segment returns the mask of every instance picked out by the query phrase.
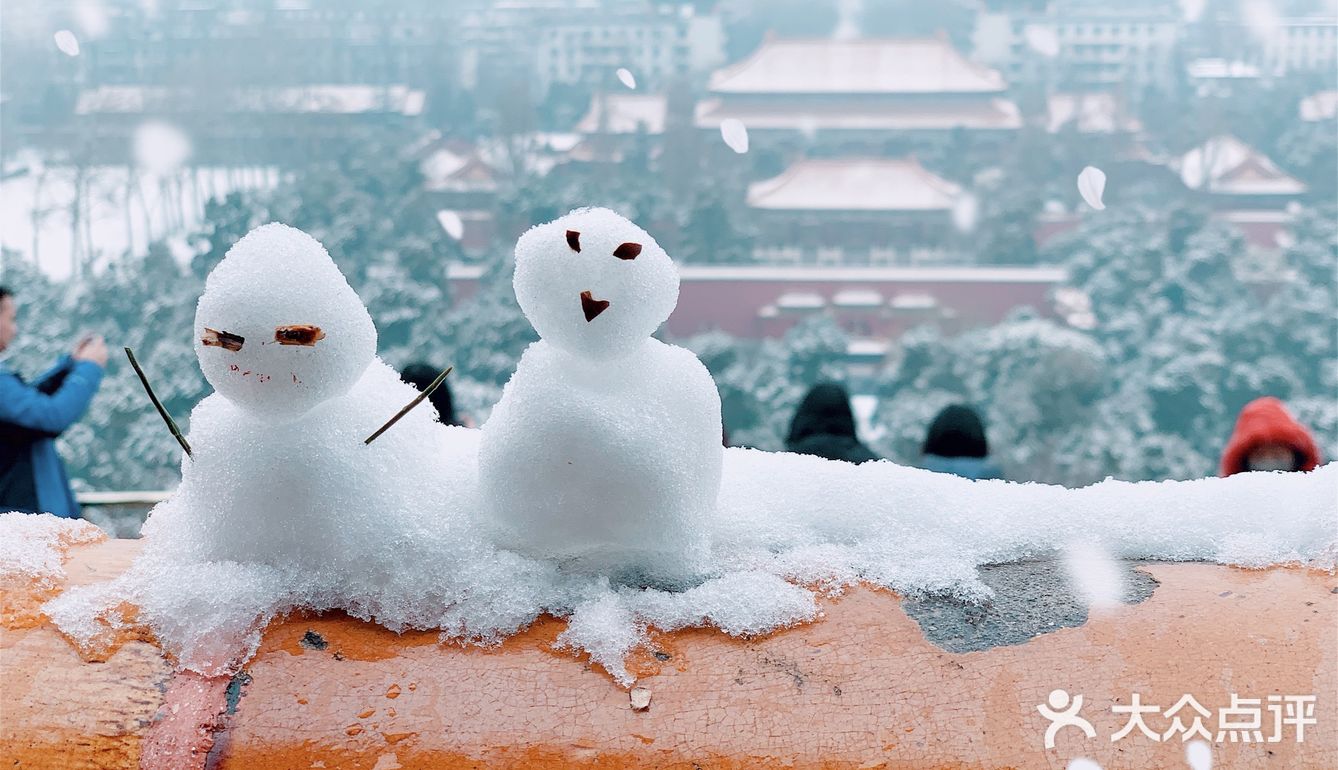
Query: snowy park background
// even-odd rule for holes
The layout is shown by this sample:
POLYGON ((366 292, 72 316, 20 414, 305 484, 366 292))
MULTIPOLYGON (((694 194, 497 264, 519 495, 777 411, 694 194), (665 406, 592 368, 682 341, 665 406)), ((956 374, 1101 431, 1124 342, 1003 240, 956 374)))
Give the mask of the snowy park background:
MULTIPOLYGON (((1186 479, 1212 475, 1239 408, 1260 394, 1282 397, 1331 458, 1338 454, 1337 217, 1334 3, 1297 1, 1132 2, 1115 20, 1173 32, 1166 41, 1124 45, 1115 82, 1092 81, 1075 32, 1102 4, 1068 0, 1041 11, 999 10, 1000 3, 772 2, 674 3, 667 21, 648 3, 581 0, 502 9, 492 2, 172 2, 7 0, 4 11, 0 193, 0 281, 17 291, 24 332, 12 360, 32 373, 89 329, 138 352, 167 408, 182 420, 209 391, 195 362, 190 329, 205 276, 238 237, 265 221, 286 221, 321 240, 372 313, 386 362, 452 364, 457 409, 481 425, 533 334, 511 292, 511 252, 519 232, 580 205, 606 205, 643 225, 681 265, 764 264, 776 254, 776 224, 749 205, 749 186, 780 176, 800 158, 905 157, 961 190, 950 219, 925 228, 952 265, 1062 266, 1068 278, 1037 306, 1020 305, 996 325, 968 325, 938 316, 883 338, 818 311, 777 336, 706 331, 673 341, 694 350, 717 379, 730 444, 778 450, 801 395, 819 379, 843 380, 857 396, 863 439, 883 457, 915 465, 927 423, 944 404, 965 400, 983 409, 994 455, 1008 478, 1080 486, 1104 479, 1186 479), (960 128, 851 135, 808 124, 787 135, 734 123, 702 127, 713 73, 748 60, 773 33, 839 43, 896 36, 945 40, 976 63, 990 59, 990 26, 1010 11, 1025 29, 1015 60, 995 61, 1019 120, 1006 132, 960 128), (1249 163, 1301 186, 1268 201, 1265 233, 1231 215, 1261 209, 1258 199, 1226 205, 1203 177, 1235 151, 1226 133, 1255 152, 1249 163), (661 96, 664 114, 616 133, 600 101, 624 94, 661 96), (682 67, 654 60, 633 28, 686 36, 682 67), (1086 126, 1057 94, 1109 94, 1086 126), (1294 56, 1277 41, 1304 20, 1317 46, 1294 56), (450 282, 451 264, 482 269, 478 290, 465 296, 450 282), (509 46, 557 26, 575 33, 531 50, 509 46), (582 50, 584 31, 629 41, 582 50), (1088 166, 1105 170, 1105 186, 1094 205, 1088 166)), ((132 370, 117 358, 88 417, 64 436, 62 449, 78 486, 87 490, 171 489, 178 479, 179 449, 149 410, 132 370)), ((919 243, 880 243, 903 253, 919 243)))

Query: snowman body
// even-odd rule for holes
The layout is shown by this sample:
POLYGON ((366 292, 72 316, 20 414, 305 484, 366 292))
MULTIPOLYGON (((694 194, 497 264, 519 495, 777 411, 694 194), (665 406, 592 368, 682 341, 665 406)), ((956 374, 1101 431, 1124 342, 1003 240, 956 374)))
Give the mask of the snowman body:
POLYGON ((721 452, 719 399, 708 371, 690 352, 649 338, 635 351, 614 361, 589 361, 540 340, 527 349, 510 384, 489 420, 480 449, 481 489, 491 504, 498 541, 503 547, 553 558, 570 567, 632 581, 672 582, 690 577, 700 569, 706 546, 704 538, 720 484, 721 452), (527 473, 498 473, 521 463, 527 473))
POLYGON ((719 395, 707 370, 691 352, 653 339, 650 334, 667 318, 677 300, 678 278, 670 259, 644 231, 612 212, 596 209, 578 211, 527 232, 518 243, 515 287, 523 310, 542 338, 527 349, 483 430, 479 450, 479 487, 487 522, 500 546, 559 563, 564 569, 607 576, 616 581, 640 584, 681 584, 701 574, 708 548, 706 534, 718 495, 723 454, 719 395))
POLYGON ((430 410, 413 410, 370 446, 362 442, 389 417, 385 403, 407 403, 417 392, 378 358, 369 365, 348 393, 333 397, 281 425, 255 415, 215 392, 192 410, 190 435, 193 455, 182 462, 182 481, 173 497, 153 512, 144 530, 157 554, 170 551, 185 561, 254 563, 296 569, 308 575, 344 576, 375 572, 375 566, 395 557, 389 543, 399 541, 401 554, 409 554, 431 526, 423 517, 448 490, 440 489, 442 464, 434 459, 443 447, 442 427, 431 419, 430 410))

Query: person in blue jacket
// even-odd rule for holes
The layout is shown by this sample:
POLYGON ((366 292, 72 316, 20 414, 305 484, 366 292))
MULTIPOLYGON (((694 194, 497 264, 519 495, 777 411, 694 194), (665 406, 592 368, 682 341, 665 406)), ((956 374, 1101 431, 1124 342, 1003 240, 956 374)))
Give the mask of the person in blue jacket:
MULTIPOLYGON (((0 511, 47 512, 65 518, 79 518, 80 511, 54 443, 58 436, 82 417, 99 387, 108 357, 106 343, 100 336, 89 336, 79 342, 72 354, 61 357, 52 369, 29 384, 0 360, 0 511)), ((0 354, 7 350, 17 335, 16 305, 12 292, 0 285, 0 354)))
POLYGON ((950 405, 939 412, 929 428, 922 450, 922 467, 935 472, 946 473, 977 480, 1003 478, 1000 469, 988 458, 989 450, 983 423, 975 410, 966 405, 950 405))

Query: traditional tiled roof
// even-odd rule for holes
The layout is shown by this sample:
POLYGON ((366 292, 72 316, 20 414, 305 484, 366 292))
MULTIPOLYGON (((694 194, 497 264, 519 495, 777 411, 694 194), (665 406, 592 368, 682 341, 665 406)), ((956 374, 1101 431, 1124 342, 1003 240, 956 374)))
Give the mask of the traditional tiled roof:
POLYGON ((1301 195, 1308 189, 1303 183, 1279 169, 1271 159, 1233 136, 1219 135, 1192 149, 1179 158, 1174 164, 1186 186, 1193 189, 1224 195, 1301 195))
POLYGON ((938 38, 833 40, 829 39, 781 39, 769 38, 748 58, 715 72, 710 79, 710 90, 716 94, 894 94, 964 93, 995 94, 1005 91, 1006 83, 997 71, 968 60, 946 40, 938 38))
POLYGON ((428 155, 420 164, 426 190, 440 192, 491 191, 497 188, 496 170, 481 158, 473 148, 447 148, 443 147, 428 155))
POLYGON ((797 162, 779 176, 750 185, 747 196, 748 206, 758 209, 864 211, 949 211, 961 191, 960 187, 927 171, 915 159, 859 158, 805 159, 797 162))
POLYGON ((1011 130, 1020 128, 1022 122, 1018 108, 1013 102, 1002 98, 984 98, 967 102, 956 101, 900 103, 877 103, 853 98, 848 101, 815 103, 739 103, 723 99, 708 99, 697 104, 696 123, 701 128, 714 128, 727 118, 739 119, 750 131, 778 130, 803 131, 834 130, 899 131, 964 129, 1011 130))

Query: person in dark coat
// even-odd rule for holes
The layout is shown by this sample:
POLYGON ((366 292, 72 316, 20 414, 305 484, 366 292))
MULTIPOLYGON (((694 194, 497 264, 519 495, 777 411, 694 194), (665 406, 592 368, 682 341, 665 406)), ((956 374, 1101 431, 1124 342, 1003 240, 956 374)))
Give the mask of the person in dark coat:
MULTIPOLYGON (((445 425, 464 425, 457 418, 454 408, 452 395, 447 377, 428 398, 436 410, 440 422, 445 425)), ((401 373, 401 380, 413 386, 421 392, 426 389, 439 374, 441 370, 422 362, 415 362, 405 367, 401 373)))
POLYGON ((922 467, 935 472, 951 474, 972 479, 998 479, 1003 477, 997 466, 988 458, 989 450, 983 423, 975 410, 965 405, 951 405, 940 411, 931 424, 922 448, 922 467))
POLYGON ((1251 402, 1243 408, 1238 418, 1235 429, 1223 453, 1221 461, 1221 476, 1227 476, 1250 471, 1311 471, 1322 463, 1321 453, 1309 431, 1292 416, 1281 401, 1273 397, 1262 397, 1251 402))
MULTIPOLYGON (((31 382, 26 382, 19 374, 0 361, 0 512, 50 513, 63 518, 79 518, 80 511, 54 440, 83 416, 99 387, 107 361, 107 346, 100 336, 90 336, 79 342, 72 353, 61 357, 51 369, 31 382)), ((18 332, 15 298, 8 289, 0 286, 0 354, 10 347, 18 332)))
POLYGON ((834 383, 822 383, 813 387, 802 401, 792 421, 786 443, 787 452, 812 455, 829 459, 860 463, 881 459, 858 440, 848 394, 844 387, 834 383))

